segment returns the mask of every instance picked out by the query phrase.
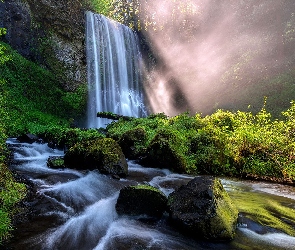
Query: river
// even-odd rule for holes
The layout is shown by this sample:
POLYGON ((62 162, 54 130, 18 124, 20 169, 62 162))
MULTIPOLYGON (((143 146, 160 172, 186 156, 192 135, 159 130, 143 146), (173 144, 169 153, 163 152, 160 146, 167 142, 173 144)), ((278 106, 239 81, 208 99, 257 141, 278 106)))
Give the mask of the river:
MULTIPOLYGON (((120 189, 127 185, 135 185, 139 183, 148 183, 159 188, 167 195, 181 185, 185 184, 194 177, 191 176, 176 174, 164 169, 145 168, 129 160, 129 174, 127 178, 118 180, 101 174, 96 171, 78 171, 70 169, 48 169, 46 162, 49 156, 63 156, 63 151, 49 148, 46 144, 32 143, 34 144, 20 143, 15 139, 10 139, 6 142, 13 153, 13 160, 10 167, 18 173, 27 177, 36 193, 37 194, 26 201, 27 205, 33 209, 32 215, 19 224, 15 232, 15 237, 9 245, 10 249, 42 249, 46 250, 61 249, 98 250, 131 249, 135 250, 146 249, 180 250, 207 249, 295 249, 295 238, 273 228, 260 225, 241 213, 235 239, 230 242, 219 242, 197 241, 182 235, 169 225, 166 214, 158 222, 148 222, 141 218, 120 216, 116 213, 115 206, 120 189)), ((241 181, 221 178, 221 180, 225 188, 233 199, 238 201, 244 197, 256 198, 251 201, 255 203, 268 199, 272 200, 289 209, 295 209, 295 191, 294 187, 258 182, 241 181)))

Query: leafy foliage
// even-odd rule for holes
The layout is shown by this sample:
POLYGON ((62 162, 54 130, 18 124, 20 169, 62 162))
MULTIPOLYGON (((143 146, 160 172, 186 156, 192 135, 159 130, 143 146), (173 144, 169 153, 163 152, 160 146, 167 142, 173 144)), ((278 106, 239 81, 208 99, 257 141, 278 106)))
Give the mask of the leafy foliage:
POLYGON ((86 141, 104 138, 105 136, 97 130, 95 129, 91 129, 85 130, 77 128, 70 128, 59 126, 53 126, 49 127, 41 133, 39 135, 43 138, 53 146, 61 147, 65 147, 69 148, 73 146, 77 143, 82 143, 80 142, 86 141))
POLYGON ((90 7, 97 13, 102 14, 130 27, 131 29, 140 30, 142 25, 138 17, 139 12, 140 8, 140 2, 137 0, 130 1, 126 0, 90 0, 90 7))
MULTIPOLYGON (((119 141, 122 140, 128 131, 133 131, 137 128, 144 130, 146 135, 143 140, 137 141, 132 145, 139 155, 147 155, 151 153, 151 147, 155 142, 162 145, 169 145, 169 148, 182 158, 185 167, 184 172, 193 173, 246 177, 281 180, 287 182, 293 182, 295 178, 295 144, 294 140, 295 132, 295 104, 293 101, 290 108, 282 114, 287 118, 284 120, 272 120, 271 115, 263 108, 258 114, 254 115, 249 112, 233 112, 218 110, 214 113, 205 117, 201 117, 198 113, 194 116, 190 116, 186 113, 170 118, 163 115, 153 115, 146 118, 140 118, 129 121, 120 120, 112 123, 107 127, 107 135, 119 141)), ((161 150, 161 146, 157 148, 161 150)))
MULTIPOLYGON (((24 185, 16 182, 13 177, 11 173, 7 167, 6 162, 8 154, 8 151, 5 144, 7 136, 6 126, 9 119, 9 115, 7 107, 7 97, 6 82, 2 79, 0 79, 0 140, 0 244, 6 239, 8 238, 12 229, 11 218, 16 211, 15 208, 15 204, 25 197, 26 189, 24 185)), ((7 54, 6 47, 0 44, 0 67, 11 59, 9 54, 7 54)), ((5 29, 0 28, 0 35, 5 34, 5 29)))
POLYGON ((86 97, 87 90, 85 86, 81 86, 74 92, 65 92, 59 84, 54 75, 47 70, 25 59, 13 50, 5 43, 0 43, 3 47, 10 58, 6 63, 0 66, 0 72, 6 83, 2 90, 6 92, 8 102, 6 104, 9 115, 5 121, 9 136, 16 136, 23 132, 37 133, 43 130, 50 124, 58 124, 68 126, 73 117, 77 118, 83 114, 86 106, 86 97))
POLYGON ((95 11, 100 14, 107 16, 109 16, 109 14, 111 10, 113 2, 113 0, 91 0, 90 2, 91 6, 94 10, 95 11))

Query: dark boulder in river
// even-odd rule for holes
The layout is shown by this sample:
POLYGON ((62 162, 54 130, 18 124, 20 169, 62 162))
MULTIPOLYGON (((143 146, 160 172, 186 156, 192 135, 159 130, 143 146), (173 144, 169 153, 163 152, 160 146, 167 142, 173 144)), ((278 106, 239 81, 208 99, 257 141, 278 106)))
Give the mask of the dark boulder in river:
POLYGON ((24 134, 18 137, 17 138, 18 141, 22 143, 31 143, 39 141, 39 137, 35 135, 28 133, 26 134, 24 134))
POLYGON ((201 238, 211 240, 230 240, 234 238, 237 222, 238 212, 227 193, 224 189, 219 179, 208 176, 201 176, 193 179, 186 185, 181 186, 180 188, 169 195, 168 202, 169 216, 173 225, 174 225, 183 233, 197 239, 201 238))
POLYGON ((127 175, 128 171, 128 167, 126 159, 120 147, 117 142, 112 139, 108 138, 101 139, 87 140, 80 143, 77 143, 66 152, 64 159, 65 167, 69 168, 73 168, 81 170, 86 170, 84 169, 92 170, 97 169, 100 173, 105 174, 117 175, 123 177, 127 175))
POLYGON ((142 215, 155 219, 160 218, 165 210, 167 205, 167 197, 158 189, 148 185, 140 185, 136 186, 128 186, 121 189, 116 205, 117 214, 124 215, 138 216, 142 215))

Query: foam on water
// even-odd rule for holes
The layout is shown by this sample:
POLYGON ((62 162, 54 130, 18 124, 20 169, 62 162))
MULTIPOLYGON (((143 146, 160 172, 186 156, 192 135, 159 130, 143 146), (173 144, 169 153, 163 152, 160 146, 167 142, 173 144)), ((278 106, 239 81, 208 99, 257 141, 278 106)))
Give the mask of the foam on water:
POLYGON ((136 221, 125 218, 121 218, 113 222, 109 227, 104 237, 100 240, 98 244, 94 249, 95 250, 117 249, 121 249, 125 247, 128 249, 187 249, 195 249, 190 246, 180 239, 182 238, 162 233, 161 231, 144 225, 136 221), (129 239, 127 244, 126 239, 129 239))
POLYGON ((75 217, 73 217, 69 220, 63 225, 59 227, 52 232, 48 234, 44 243, 44 249, 55 249, 57 245, 61 249, 91 249, 96 245, 92 245, 98 242, 100 238, 104 236, 109 226, 118 216, 115 209, 115 203, 119 194, 117 193, 112 196, 105 199, 102 199, 90 206, 86 208, 83 213, 75 217))
POLYGON ((193 179, 193 177, 179 174, 169 174, 165 176, 157 176, 152 179, 149 183, 153 186, 160 189, 166 196, 170 196, 168 195, 173 192, 176 188, 186 184, 191 180, 193 179))
POLYGON ((128 161, 128 167, 129 171, 134 172, 139 172, 143 174, 156 175, 160 175, 165 176, 172 173, 171 171, 167 169, 153 168, 143 167, 142 165, 135 163, 137 162, 132 161, 128 161))
POLYGON ((110 179, 109 177, 105 176, 93 171, 82 177, 78 179, 64 183, 57 183, 57 184, 41 190, 40 192, 47 194, 55 198, 68 206, 77 208, 94 203, 102 198, 105 198, 115 193, 117 189, 114 184, 114 180, 110 179))
POLYGON ((280 248, 289 249, 295 249, 295 237, 290 236, 282 233, 275 233, 259 234, 250 230, 246 228, 241 228, 237 229, 240 230, 246 237, 251 238, 258 244, 261 244, 273 246, 279 246, 280 248))

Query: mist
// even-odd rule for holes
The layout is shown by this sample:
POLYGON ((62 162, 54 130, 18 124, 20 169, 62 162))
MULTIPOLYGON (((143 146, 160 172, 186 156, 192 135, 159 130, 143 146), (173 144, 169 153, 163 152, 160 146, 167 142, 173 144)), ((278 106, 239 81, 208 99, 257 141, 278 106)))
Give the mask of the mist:
MULTIPOLYGON (((186 111, 208 114, 219 108, 232 109, 247 109, 248 105, 257 106, 253 108, 260 109, 263 104, 263 95, 272 98, 281 91, 286 91, 281 83, 272 83, 283 74, 288 74, 294 76, 295 64, 295 1, 291 0, 282 1, 272 0, 197 0, 182 1, 170 0, 147 1, 141 0, 139 20, 144 23, 142 27, 152 46, 152 50, 159 62, 156 67, 146 69, 148 77, 145 87, 150 108, 152 112, 164 112, 170 116, 186 111)), ((290 100, 283 100, 283 105, 289 104, 290 100)))

